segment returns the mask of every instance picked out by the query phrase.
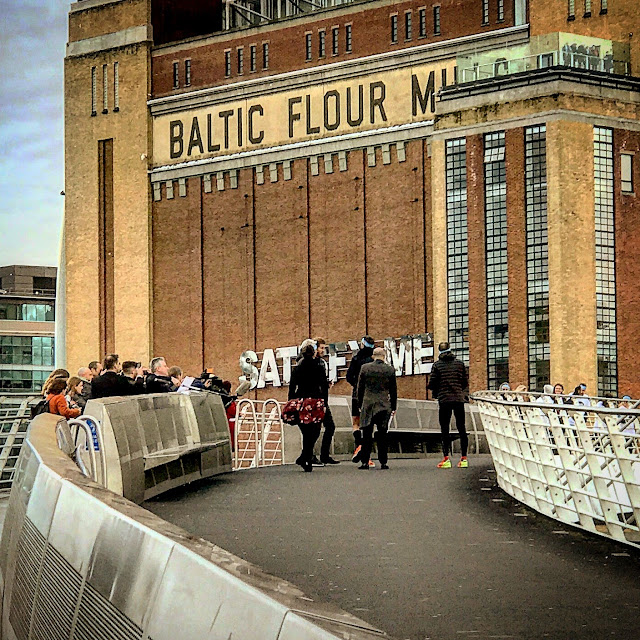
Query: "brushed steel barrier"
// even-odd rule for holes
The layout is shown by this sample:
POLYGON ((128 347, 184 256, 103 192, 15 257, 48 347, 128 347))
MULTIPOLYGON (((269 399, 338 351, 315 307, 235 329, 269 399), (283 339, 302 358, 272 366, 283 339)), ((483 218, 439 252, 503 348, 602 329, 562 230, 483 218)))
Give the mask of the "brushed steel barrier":
POLYGON ((83 476, 70 458, 59 449, 55 430, 61 421, 68 446, 72 433, 61 418, 45 413, 34 420, 18 463, 0 543, 1 637, 7 640, 198 640, 337 640, 369 640, 388 637, 367 623, 335 607, 312 601, 293 585, 268 574, 209 542, 196 538, 83 476))
MULTIPOLYGON (((559 404, 567 401, 560 397, 532 393, 522 394, 499 394, 495 392, 481 392, 474 395, 493 459, 499 486, 513 497, 539 512, 573 526, 635 546, 640 548, 640 410, 624 407, 621 401, 613 401, 614 407, 586 406, 582 404, 559 404)), ((573 402, 594 402, 595 398, 586 401, 574 397, 573 402)))

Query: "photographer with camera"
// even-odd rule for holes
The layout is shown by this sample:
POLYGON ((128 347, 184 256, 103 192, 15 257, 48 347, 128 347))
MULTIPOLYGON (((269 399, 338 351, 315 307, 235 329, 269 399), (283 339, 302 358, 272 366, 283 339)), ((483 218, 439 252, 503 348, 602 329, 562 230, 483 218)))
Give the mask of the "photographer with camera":
POLYGON ((147 375, 145 383, 147 393, 167 393, 176 391, 179 386, 179 381, 175 378, 171 378, 169 374, 169 368, 164 357, 154 357, 150 363, 150 368, 151 372, 147 375))

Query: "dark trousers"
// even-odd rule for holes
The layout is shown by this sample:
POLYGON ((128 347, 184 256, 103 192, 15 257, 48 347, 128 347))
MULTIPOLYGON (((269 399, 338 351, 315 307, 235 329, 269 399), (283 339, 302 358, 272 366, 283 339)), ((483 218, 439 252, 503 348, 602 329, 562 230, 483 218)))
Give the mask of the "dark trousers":
POLYGON ((460 402, 443 402, 439 404, 439 421, 442 435, 443 455, 448 457, 451 452, 450 423, 452 414, 454 415, 457 429, 460 435, 461 451, 461 456, 467 456, 468 444, 468 439, 466 431, 464 403, 460 402))
POLYGON ((373 441, 373 431, 375 426, 377 430, 376 437, 378 448, 378 459, 381 464, 387 464, 388 458, 388 451, 387 440, 388 426, 390 415, 389 411, 383 411, 374 415, 373 419, 369 425, 360 429, 362 433, 362 447, 360 455, 360 461, 364 464, 368 463, 371 453, 373 441))
POLYGON ((298 425, 302 433, 302 451, 299 459, 303 462, 310 462, 314 456, 313 452, 314 446, 319 436, 321 428, 321 423, 315 423, 317 424, 302 425, 298 425))
POLYGON ((329 407, 326 407, 325 416, 323 420, 324 430, 321 446, 320 460, 322 461, 330 457, 331 442, 335 432, 335 424, 329 407))

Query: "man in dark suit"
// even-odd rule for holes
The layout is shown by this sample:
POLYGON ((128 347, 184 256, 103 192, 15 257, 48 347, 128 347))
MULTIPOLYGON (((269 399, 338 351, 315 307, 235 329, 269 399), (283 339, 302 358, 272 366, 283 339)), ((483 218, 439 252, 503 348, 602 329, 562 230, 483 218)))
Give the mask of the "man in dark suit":
POLYGON ((121 369, 118 355, 112 354, 105 357, 103 364, 103 369, 102 373, 94 378, 91 383, 91 397, 96 398, 122 396, 132 395, 143 392, 130 384, 129 380, 120 374, 121 369))
POLYGON ((358 404, 361 408, 360 417, 360 429, 362 433, 362 448, 359 460, 364 461, 358 468, 363 470, 370 468, 368 463, 372 447, 374 426, 377 430, 378 457, 382 469, 388 469, 387 444, 387 433, 390 419, 396 410, 397 402, 397 387, 395 369, 385 362, 386 354, 383 348, 378 347, 373 350, 373 362, 363 365, 360 371, 357 389, 358 404))

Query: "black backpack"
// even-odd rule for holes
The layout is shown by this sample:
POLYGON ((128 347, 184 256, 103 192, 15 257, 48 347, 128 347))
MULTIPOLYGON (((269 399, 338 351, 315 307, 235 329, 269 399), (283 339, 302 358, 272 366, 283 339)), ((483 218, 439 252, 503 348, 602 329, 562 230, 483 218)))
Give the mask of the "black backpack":
POLYGON ((50 413, 49 401, 47 399, 43 398, 34 405, 30 406, 31 415, 31 419, 33 419, 37 416, 44 413, 50 413))

